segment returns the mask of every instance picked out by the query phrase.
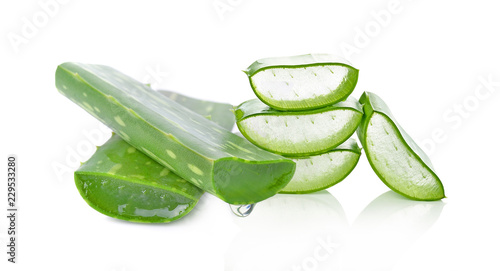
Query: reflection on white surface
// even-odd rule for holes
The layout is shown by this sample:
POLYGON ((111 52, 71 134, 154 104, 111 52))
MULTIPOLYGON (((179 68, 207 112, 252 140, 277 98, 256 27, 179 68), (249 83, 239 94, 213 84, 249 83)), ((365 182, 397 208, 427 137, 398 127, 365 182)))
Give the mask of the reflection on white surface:
POLYGON ((345 249, 345 253, 343 257, 342 270, 391 270, 393 265, 415 242, 422 235, 437 221, 445 204, 441 201, 415 201, 409 200, 398 194, 392 191, 388 191, 375 199, 365 208, 354 222, 351 228, 349 236, 349 241, 345 249))
POLYGON ((343 209, 339 202, 326 190, 317 193, 302 195, 277 195, 260 203, 250 216, 245 218, 234 217, 234 221, 241 229, 229 247, 225 259, 225 271, 296 270, 390 270, 392 263, 437 221, 444 206, 444 202, 424 202, 408 200, 391 191, 383 194, 371 202, 362 212, 350 227, 343 209))
POLYGON ((331 266, 339 265, 338 252, 345 242, 344 238, 349 225, 342 207, 334 197, 326 191, 322 191, 304 195, 295 195, 279 194, 265 201, 259 203, 251 215, 245 218, 234 217, 235 222, 241 230, 230 245, 226 255, 225 264, 225 270, 250 270, 254 271, 269 270, 277 271, 282 270, 302 270, 302 265, 311 266, 315 270, 331 270, 331 266))

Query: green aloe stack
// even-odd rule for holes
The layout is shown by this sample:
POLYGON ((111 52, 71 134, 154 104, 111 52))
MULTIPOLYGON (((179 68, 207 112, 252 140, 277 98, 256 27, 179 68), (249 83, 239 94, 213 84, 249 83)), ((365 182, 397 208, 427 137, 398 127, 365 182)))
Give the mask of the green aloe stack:
POLYGON ((298 56, 270 58, 257 60, 245 70, 252 88, 258 99, 246 101, 235 108, 235 114, 238 128, 245 138, 255 145, 266 150, 292 159, 296 164, 296 171, 290 183, 279 192, 283 193, 308 193, 325 189, 339 183, 354 169, 361 155, 361 150, 354 139, 349 139, 357 129, 363 117, 363 108, 357 100, 349 96, 356 86, 359 71, 346 61, 328 54, 311 54, 298 56))
POLYGON ((290 182, 279 193, 308 193, 325 189, 339 183, 354 169, 361 155, 361 150, 354 139, 348 139, 356 132, 366 154, 369 163, 376 175, 392 190, 408 198, 415 200, 438 200, 444 198, 444 188, 429 158, 396 121, 385 102, 374 93, 364 92, 359 101, 350 96, 357 83, 359 71, 346 61, 327 54, 311 54, 297 56, 268 58, 255 61, 246 71, 251 87, 258 98, 244 102, 235 108, 236 123, 242 135, 255 145, 268 151, 287 157, 296 163, 296 171, 290 182))

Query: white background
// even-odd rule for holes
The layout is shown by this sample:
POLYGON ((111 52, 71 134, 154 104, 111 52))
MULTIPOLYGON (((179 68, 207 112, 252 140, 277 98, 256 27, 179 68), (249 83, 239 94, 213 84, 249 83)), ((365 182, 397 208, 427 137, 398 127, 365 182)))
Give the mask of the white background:
MULTIPOLYGON (((498 1, 432 1, 428 0, 312 1, 219 0, 167 1, 68 1, 46 11, 41 4, 50 0, 34 1, 2 1, 0 8, 1 79, 0 101, 1 133, 1 206, 6 202, 6 162, 8 154, 17 154, 19 163, 19 265, 7 264, 4 252, 0 258, 0 270, 103 270, 107 271, 156 270, 499 270, 500 240, 499 162, 500 42, 498 28, 500 21, 498 1), (162 225, 137 225, 108 218, 90 208, 79 195, 72 179, 72 171, 78 167, 74 160, 84 161, 91 155, 88 146, 104 142, 109 133, 101 130, 98 121, 58 93, 54 86, 54 73, 58 63, 75 61, 110 65, 154 87, 178 91, 195 97, 237 104, 254 97, 243 70, 258 58, 306 53, 332 53, 347 56, 360 71, 360 79, 353 95, 358 98, 364 90, 375 92, 385 100, 400 123, 427 150, 445 187, 447 200, 431 203, 409 201, 393 195, 372 171, 364 156, 350 177, 324 193, 302 196, 279 196, 258 204, 250 217, 243 219, 233 216, 225 203, 207 194, 191 214, 174 223, 162 225), (23 33, 23 29, 35 20, 35 32, 23 33), (490 80, 497 85, 488 90, 482 82, 490 80)), ((1 252, 6 250, 6 220, 3 214, 0 225, 1 252)))

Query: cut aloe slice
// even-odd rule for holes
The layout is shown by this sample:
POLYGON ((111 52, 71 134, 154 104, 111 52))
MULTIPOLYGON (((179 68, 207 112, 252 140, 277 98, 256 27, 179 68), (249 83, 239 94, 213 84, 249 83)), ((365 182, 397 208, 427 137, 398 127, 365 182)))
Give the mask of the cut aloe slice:
POLYGON ((113 135, 110 140, 97 150, 95 154, 75 172, 75 183, 81 195, 92 208, 106 215, 127 221, 149 223, 162 223, 174 221, 189 213, 196 204, 203 193, 203 191, 178 176, 128 144, 117 135, 113 135))
POLYGON ((72 63, 64 63, 56 70, 56 85, 59 91, 108 126, 127 142, 189 182, 231 204, 248 204, 261 201, 274 195, 290 181, 295 169, 295 163, 288 159, 265 151, 249 143, 202 116, 195 113, 145 85, 107 66, 72 63))
POLYGON ((230 131, 232 130, 235 123, 233 112, 232 114, 233 107, 231 104, 215 102, 208 101, 194 98, 183 95, 172 91, 160 90, 159 92, 162 94, 195 112, 215 122, 226 129, 230 131))
POLYGON ((235 108, 235 113, 238 129, 249 141, 262 148, 280 154, 290 156, 307 156, 322 153, 332 149, 348 139, 356 130, 361 120, 363 114, 361 105, 354 98, 350 98, 345 101, 329 106, 313 110, 297 112, 291 111, 278 111, 271 108, 256 99, 247 101, 235 108))
POLYGON ((300 194, 309 193, 326 189, 340 182, 350 174, 357 164, 361 154, 361 150, 354 139, 350 139, 333 150, 326 153, 308 157, 298 158, 291 159, 296 163, 296 171, 292 179, 285 188, 280 191, 280 193, 300 194))
POLYGON ((361 96, 360 101, 364 107, 365 115, 358 130, 358 136, 364 148, 369 162, 374 171, 385 184, 394 191, 412 199, 419 200, 438 200, 445 197, 443 185, 436 174, 428 157, 394 119, 389 109, 382 99, 373 93, 366 92, 361 96))
POLYGON ((304 110, 318 108, 333 104, 339 101, 346 99, 353 91, 357 83, 359 71, 353 67, 345 60, 338 57, 326 54, 309 54, 289 57, 277 57, 261 59, 256 61, 245 70, 245 72, 249 78, 252 89, 260 100, 273 108, 281 110, 304 110))

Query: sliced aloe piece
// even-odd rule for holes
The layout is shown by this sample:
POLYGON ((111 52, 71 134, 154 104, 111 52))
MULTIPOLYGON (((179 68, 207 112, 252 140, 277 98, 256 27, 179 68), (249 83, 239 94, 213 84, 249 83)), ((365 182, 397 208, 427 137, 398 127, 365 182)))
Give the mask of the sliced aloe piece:
POLYGON ((322 153, 332 149, 348 139, 356 130, 361 120, 363 113, 361 105, 353 98, 348 98, 346 101, 318 109, 298 112, 292 111, 278 111, 273 109, 256 99, 247 101, 235 108, 235 114, 238 127, 240 131, 249 141, 262 148, 280 154, 290 156, 307 156, 322 153))
POLYGON ((248 204, 261 201, 274 195, 290 181, 295 169, 295 163, 288 159, 265 151, 249 143, 202 116, 195 113, 145 85, 107 66, 72 63, 64 63, 59 66, 56 72, 56 85, 59 91, 112 129, 126 141, 156 161, 195 185, 231 204, 248 204))
POLYGON ((357 83, 359 71, 348 63, 347 61, 338 57, 327 54, 309 54, 289 57, 277 57, 261 59, 256 61, 247 68, 245 72, 249 78, 252 89, 260 100, 273 108, 281 110, 304 110, 318 108, 333 104, 339 101, 346 99, 353 91, 357 83))
POLYGON ((211 120, 228 130, 231 131, 235 123, 233 112, 232 114, 233 107, 231 104, 215 102, 208 101, 194 98, 183 95, 175 92, 163 90, 159 90, 160 93, 188 108, 194 112, 206 117, 211 120))
POLYGON ((81 195, 92 208, 106 215, 116 218, 133 222, 154 223, 164 223, 179 219, 191 211, 203 193, 203 191, 178 176, 128 144, 117 135, 113 135, 104 145, 99 148, 94 155, 75 172, 75 183, 81 195))
POLYGON ((360 100, 364 107, 365 115, 357 132, 364 149, 369 162, 374 171, 385 184, 394 191, 412 199, 419 200, 438 200, 444 198, 444 188, 440 180, 436 174, 429 158, 394 119, 389 109, 383 100, 375 94, 366 91, 361 97, 360 100))
POLYGON ((361 150, 354 139, 350 139, 330 152, 312 156, 292 159, 296 164, 296 171, 292 179, 285 188, 280 191, 280 193, 298 194, 309 193, 326 189, 338 183, 344 179, 350 174, 357 164, 361 154, 361 150))

